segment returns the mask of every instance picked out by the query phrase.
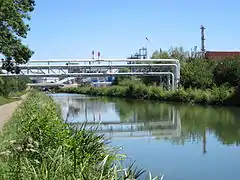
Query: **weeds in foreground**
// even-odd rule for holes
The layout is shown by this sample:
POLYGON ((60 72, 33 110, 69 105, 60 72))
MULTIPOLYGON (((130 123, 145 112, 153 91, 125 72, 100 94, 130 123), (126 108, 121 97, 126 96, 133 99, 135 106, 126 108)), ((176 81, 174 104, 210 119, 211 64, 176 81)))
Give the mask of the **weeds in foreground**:
MULTIPOLYGON (((70 179, 109 180, 138 179, 145 171, 133 168, 133 164, 125 170, 121 165, 120 161, 124 160, 125 156, 118 153, 117 149, 108 146, 104 136, 96 133, 93 128, 90 132, 84 125, 79 128, 74 129, 65 124, 60 117, 59 108, 51 98, 40 92, 34 91, 29 94, 12 118, 12 120, 6 125, 0 138, 1 142, 0 151, 0 179, 7 180, 14 179, 18 180, 22 179, 26 180, 30 179, 49 180, 70 179)), ((157 179, 157 177, 153 178, 149 173, 149 179, 157 179)))

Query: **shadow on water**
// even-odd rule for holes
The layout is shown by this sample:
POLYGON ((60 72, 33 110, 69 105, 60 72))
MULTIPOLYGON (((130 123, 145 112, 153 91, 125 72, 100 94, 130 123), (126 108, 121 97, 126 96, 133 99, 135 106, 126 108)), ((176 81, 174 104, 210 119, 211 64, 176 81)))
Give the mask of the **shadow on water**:
POLYGON ((239 118, 240 112, 238 108, 231 108, 209 107, 187 105, 175 104, 171 104, 134 100, 126 100, 114 98, 102 98, 90 97, 82 95, 73 95, 59 94, 57 95, 53 95, 56 101, 62 105, 63 109, 63 116, 68 119, 68 122, 74 126, 80 126, 81 122, 88 121, 88 125, 100 124, 99 131, 103 132, 107 136, 114 138, 138 138, 151 137, 157 139, 167 139, 175 144, 183 144, 190 141, 193 142, 203 142, 204 148, 203 152, 206 152, 206 133, 208 132, 213 133, 220 142, 224 144, 230 145, 232 144, 239 145, 240 141, 240 120, 239 118))

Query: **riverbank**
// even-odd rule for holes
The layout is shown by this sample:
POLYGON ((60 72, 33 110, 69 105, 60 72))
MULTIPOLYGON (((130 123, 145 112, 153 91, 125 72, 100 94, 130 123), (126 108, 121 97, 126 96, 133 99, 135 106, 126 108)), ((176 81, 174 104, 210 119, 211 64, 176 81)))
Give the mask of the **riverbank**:
POLYGON ((142 99, 160 101, 170 101, 175 102, 192 103, 199 104, 218 105, 240 106, 239 95, 238 90, 233 88, 221 87, 214 87, 211 89, 202 90, 200 89, 190 89, 192 88, 186 89, 180 88, 176 90, 167 91, 160 87, 154 86, 147 86, 143 84, 139 84, 135 83, 137 84, 133 84, 125 86, 119 86, 97 87, 87 86, 83 87, 79 87, 67 88, 59 89, 58 92, 67 93, 71 93, 86 94, 96 96, 101 96, 122 97, 127 98, 142 99))
POLYGON ((2 135, 0 137, 0 179, 23 179, 27 180, 34 179, 89 179, 103 179, 123 179, 131 175, 136 176, 140 175, 142 173, 136 171, 131 174, 129 170, 126 176, 123 173, 123 169, 118 162, 123 159, 123 155, 117 153, 116 149, 107 146, 106 142, 103 136, 98 134, 93 130, 89 131, 83 126, 77 130, 73 130, 69 125, 65 124, 61 118, 60 107, 56 105, 52 98, 40 92, 34 91, 29 94, 14 114, 9 122, 4 126, 2 135))

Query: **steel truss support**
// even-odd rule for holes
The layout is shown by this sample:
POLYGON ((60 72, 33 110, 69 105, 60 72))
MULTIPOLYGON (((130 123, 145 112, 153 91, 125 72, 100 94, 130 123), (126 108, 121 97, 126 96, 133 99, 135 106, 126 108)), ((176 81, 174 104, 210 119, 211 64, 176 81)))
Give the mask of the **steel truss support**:
MULTIPOLYGON (((77 60, 33 60, 23 65, 18 65, 21 70, 18 76, 39 77, 94 77, 120 76, 166 76, 168 86, 171 86, 171 89, 177 88, 180 78, 180 64, 178 60, 174 59, 123 59, 99 60, 101 61, 95 60, 94 61, 87 59, 81 59, 77 60), (121 72, 121 69, 129 70, 125 73, 121 72), (124 64, 119 62, 126 62, 124 64), (157 62, 159 64, 153 64, 157 62), (64 63, 65 64, 59 64, 64 63)), ((16 74, 0 74, 0 76, 16 76, 16 74)), ((1 62, 0 65, 0 72, 1 70, 1 62)))

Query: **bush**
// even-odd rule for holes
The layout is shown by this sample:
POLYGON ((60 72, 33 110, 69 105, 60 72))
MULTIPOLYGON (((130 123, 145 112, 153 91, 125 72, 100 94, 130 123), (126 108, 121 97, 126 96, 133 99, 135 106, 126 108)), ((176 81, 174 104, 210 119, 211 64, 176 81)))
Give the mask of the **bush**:
POLYGON ((187 62, 181 64, 181 75, 180 84, 185 88, 195 88, 204 89, 211 88, 214 84, 214 78, 213 71, 215 67, 215 62, 201 59, 197 59, 187 62))
POLYGON ((220 61, 215 68, 213 72, 214 76, 214 80, 216 84, 216 85, 220 86, 224 84, 225 85, 227 85, 231 87, 235 86, 239 86, 240 84, 240 60, 231 59, 227 59, 223 61, 220 61))
POLYGON ((27 87, 27 83, 31 82, 30 81, 30 79, 26 77, 16 77, 18 78, 12 77, 0 77, 0 96, 5 96, 5 97, 9 96, 9 94, 13 92, 17 92, 24 91, 27 87))
POLYGON ((214 86, 210 89, 205 89, 205 90, 193 88, 189 88, 185 89, 184 88, 180 88, 176 90, 168 91, 164 90, 164 88, 155 86, 148 86, 138 83, 140 84, 132 84, 128 86, 111 86, 102 88, 94 87, 86 87, 70 88, 60 89, 59 93, 60 92, 71 93, 77 93, 93 95, 98 96, 105 96, 124 97, 138 99, 156 100, 161 101, 172 101, 192 103, 202 104, 229 105, 229 104, 234 105, 238 105, 238 99, 233 100, 233 97, 239 97, 235 95, 239 92, 231 88, 223 86, 219 87, 214 86))

